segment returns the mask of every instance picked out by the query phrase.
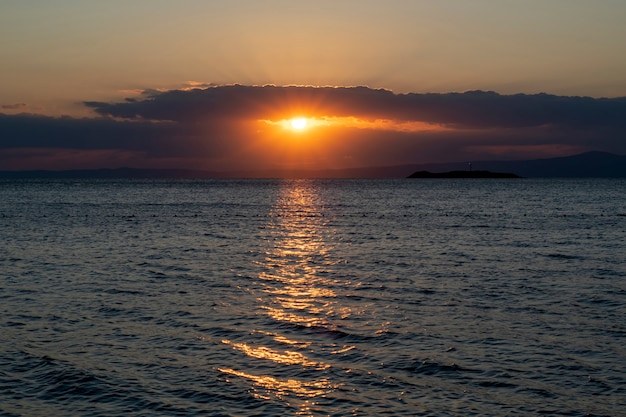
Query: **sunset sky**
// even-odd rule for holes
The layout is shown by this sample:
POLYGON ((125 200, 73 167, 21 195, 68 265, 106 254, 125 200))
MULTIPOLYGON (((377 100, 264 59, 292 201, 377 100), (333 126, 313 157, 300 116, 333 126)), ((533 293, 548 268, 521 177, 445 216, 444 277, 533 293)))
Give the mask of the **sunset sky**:
POLYGON ((112 168, 189 168, 222 171, 249 169, 325 169, 493 159, 521 159, 569 155, 595 149, 626 155, 626 0, 532 0, 258 1, 246 0, 26 1, 0 0, 0 170, 112 168))

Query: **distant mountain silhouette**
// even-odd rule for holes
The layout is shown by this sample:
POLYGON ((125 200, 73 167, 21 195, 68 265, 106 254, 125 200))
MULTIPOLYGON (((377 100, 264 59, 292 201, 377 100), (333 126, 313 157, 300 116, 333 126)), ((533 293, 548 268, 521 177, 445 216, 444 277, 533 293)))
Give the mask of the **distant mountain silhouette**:
POLYGON ((429 171, 434 174, 454 171, 469 172, 468 165, 471 162, 474 171, 490 171, 494 173, 513 173, 523 177, 607 177, 626 178, 626 156, 594 151, 567 157, 527 160, 497 161, 466 161, 453 163, 421 164, 379 167, 368 167, 332 170, 257 170, 224 172, 180 169, 140 169, 130 168, 52 171, 41 170, 33 171, 0 171, 0 178, 7 179, 17 178, 102 179, 177 179, 242 178, 277 178, 281 177, 298 178, 404 178, 418 171, 429 171))
POLYGON ((54 179, 174 179, 178 178, 183 179, 198 179, 219 178, 224 176, 217 172, 197 170, 173 169, 147 169, 125 168, 118 168, 116 169, 73 170, 62 170, 58 171, 46 170, 18 171, 0 171, 0 178, 9 179, 43 179, 47 178, 54 179))
POLYGON ((521 178, 517 175, 512 173, 503 173, 487 171, 472 171, 466 170, 468 171, 451 171, 439 173, 434 173, 427 171, 418 171, 407 177, 410 178, 422 178, 426 179, 433 178, 452 178, 450 179, 459 178, 463 179, 466 178, 477 178, 481 179, 492 178, 521 178))

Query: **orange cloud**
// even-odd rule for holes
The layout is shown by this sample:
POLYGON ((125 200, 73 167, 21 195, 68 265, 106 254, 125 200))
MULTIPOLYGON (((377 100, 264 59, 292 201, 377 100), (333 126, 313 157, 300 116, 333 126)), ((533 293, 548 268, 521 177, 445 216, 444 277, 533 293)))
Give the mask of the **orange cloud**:
MULTIPOLYGON (((433 132, 450 130, 454 129, 437 124, 419 121, 400 121, 389 119, 379 119, 369 120, 351 116, 330 116, 312 117, 300 116, 306 117, 307 123, 307 129, 314 129, 318 127, 336 127, 360 129, 369 129, 385 131, 410 132, 433 132)), ((292 122, 293 118, 288 117, 280 120, 271 120, 263 119, 258 121, 273 126, 279 126, 286 130, 293 130, 292 122)))

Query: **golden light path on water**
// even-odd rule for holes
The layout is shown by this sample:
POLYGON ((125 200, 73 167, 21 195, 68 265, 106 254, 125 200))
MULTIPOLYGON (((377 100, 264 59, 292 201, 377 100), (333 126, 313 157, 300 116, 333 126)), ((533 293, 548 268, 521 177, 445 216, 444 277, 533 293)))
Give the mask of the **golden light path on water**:
POLYGON ((311 332, 297 332, 297 337, 281 334, 275 330, 288 323, 300 329, 317 329, 330 332, 336 329, 335 321, 351 317, 350 309, 337 303, 336 287, 342 284, 332 279, 333 261, 331 257, 332 243, 328 241, 333 231, 323 213, 324 203, 312 181, 285 181, 266 225, 268 247, 257 279, 261 289, 257 300, 259 313, 270 317, 277 325, 273 330, 257 329, 255 333, 269 336, 285 349, 277 349, 255 343, 243 343, 221 340, 225 344, 255 360, 269 361, 275 365, 294 367, 297 377, 279 378, 273 375, 258 375, 251 372, 229 368, 219 368, 224 374, 249 380, 253 386, 252 393, 256 398, 282 401, 297 409, 299 415, 310 415, 315 404, 315 399, 341 387, 332 382, 324 372, 330 368, 331 364, 322 360, 312 359, 310 355, 325 355, 329 360, 333 356, 351 350, 354 346, 329 343, 321 349, 317 347, 321 340, 301 340, 311 332), (300 368, 306 377, 298 375, 300 368), (311 378, 312 371, 319 377, 311 378))

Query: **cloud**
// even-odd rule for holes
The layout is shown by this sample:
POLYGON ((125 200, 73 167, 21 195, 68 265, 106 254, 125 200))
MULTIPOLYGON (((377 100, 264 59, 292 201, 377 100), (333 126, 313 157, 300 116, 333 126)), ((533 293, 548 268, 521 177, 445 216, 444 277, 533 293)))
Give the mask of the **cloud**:
POLYGON ((33 148, 44 147, 86 149, 110 149, 114 148, 137 149, 147 148, 145 142, 157 142, 180 132, 180 126, 175 127, 164 123, 158 124, 146 122, 118 121, 112 119, 100 118, 91 119, 87 118, 53 117, 29 114, 9 115, 0 114, 0 133, 2 138, 0 142, 0 148, 14 148, 18 147, 33 148))
POLYGON ((22 110, 26 108, 28 104, 24 103, 14 103, 12 104, 8 104, 0 105, 0 109, 7 110, 22 110))
POLYGON ((251 86, 233 85, 189 90, 153 91, 145 100, 119 103, 85 102, 99 114, 124 118, 181 121, 198 121, 216 118, 272 118, 284 116, 287 112, 306 112, 321 116, 344 117, 358 117, 366 119, 386 119, 406 122, 415 121, 460 128, 514 128, 555 125, 560 127, 583 128, 603 126, 626 126, 626 98, 565 97, 546 94, 533 94, 501 95, 494 92, 474 91, 462 93, 432 94, 395 94, 390 91, 363 87, 345 87, 251 86))
POLYGON ((154 89, 142 90, 119 102, 86 101, 85 105, 97 114, 92 118, 53 117, 30 114, 0 114, 0 164, 8 169, 34 169, 44 166, 84 167, 87 163, 95 168, 125 166, 226 170, 268 168, 335 168, 504 158, 508 159, 556 156, 594 150, 626 154, 626 98, 565 97, 546 94, 501 95, 493 92, 474 91, 463 93, 433 94, 395 94, 391 91, 364 87, 245 86, 241 85, 217 86, 190 83, 184 88, 166 91, 154 89), (309 130, 295 135, 281 121, 294 116, 305 116, 313 119, 309 130))

